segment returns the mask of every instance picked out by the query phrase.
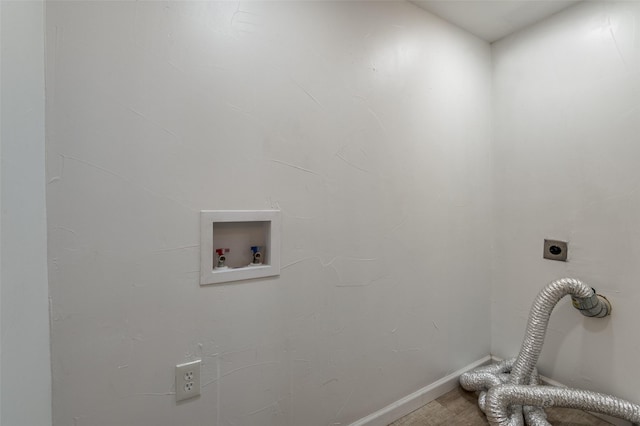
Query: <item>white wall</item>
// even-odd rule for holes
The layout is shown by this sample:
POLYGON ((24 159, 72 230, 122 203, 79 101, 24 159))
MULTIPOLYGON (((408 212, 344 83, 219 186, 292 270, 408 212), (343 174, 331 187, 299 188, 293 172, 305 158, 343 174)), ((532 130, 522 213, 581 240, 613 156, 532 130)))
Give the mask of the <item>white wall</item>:
POLYGON ((51 387, 46 242, 45 198, 44 71, 44 14, 42 1, 17 2, 1 1, 0 6, 1 73, 0 189, 1 221, 0 250, 0 316, 2 349, 0 357, 0 424, 8 426, 17 425, 42 426, 51 425, 51 387))
POLYGON ((640 356, 637 313, 640 300, 640 220, 640 169, 637 162, 640 157, 640 34, 637 29, 640 18, 640 2, 586 2, 534 27, 494 44, 495 180, 497 235, 492 311, 492 352, 503 357, 515 355, 522 340, 529 307, 540 287, 557 277, 570 276, 582 279, 607 296, 613 304, 613 316, 604 320, 584 318, 572 309, 569 301, 563 300, 552 316, 546 343, 540 362, 541 373, 569 385, 609 392, 640 403, 638 360, 640 356), (569 240, 569 259, 567 263, 542 260, 542 240, 547 237, 569 240))
POLYGON ((47 5, 47 106, 48 196, 55 425, 308 425, 347 424, 489 353, 490 170, 490 46, 405 2, 175 2, 52 2, 47 5), (280 278, 199 287, 198 226, 200 209, 260 209, 273 207, 283 209, 283 269, 280 278), (173 391, 173 365, 194 358, 204 359, 202 398, 175 406, 173 391))

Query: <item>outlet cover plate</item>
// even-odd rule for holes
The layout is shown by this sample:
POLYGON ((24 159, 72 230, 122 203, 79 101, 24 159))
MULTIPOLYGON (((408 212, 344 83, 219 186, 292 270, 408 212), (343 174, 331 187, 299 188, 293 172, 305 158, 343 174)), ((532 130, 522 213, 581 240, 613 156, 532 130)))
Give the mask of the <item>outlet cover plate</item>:
POLYGON ((197 360, 192 362, 176 365, 175 371, 176 391, 176 402, 192 398, 199 395, 201 390, 200 372, 201 360, 197 360))
POLYGON ((563 261, 567 261, 568 247, 568 242, 558 240, 554 240, 544 239, 544 245, 543 258, 551 260, 563 261))

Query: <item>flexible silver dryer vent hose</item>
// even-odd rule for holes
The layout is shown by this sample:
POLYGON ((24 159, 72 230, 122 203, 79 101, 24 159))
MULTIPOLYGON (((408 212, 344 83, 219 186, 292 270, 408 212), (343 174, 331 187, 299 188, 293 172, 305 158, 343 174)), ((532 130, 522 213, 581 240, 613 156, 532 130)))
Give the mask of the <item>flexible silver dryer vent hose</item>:
POLYGON ((611 310, 609 302, 604 298, 597 295, 593 289, 577 279, 563 278, 552 282, 540 291, 533 303, 529 316, 525 337, 518 356, 511 370, 510 384, 527 384, 527 380, 537 363, 544 341, 550 315, 556 304, 565 296, 571 294, 574 306, 589 306, 579 311, 586 316, 596 311, 600 318, 609 315, 611 310))
POLYGON ((502 426, 513 426, 520 424, 513 420, 509 414, 512 407, 521 405, 547 407, 555 406, 581 409, 608 415, 630 421, 635 423, 640 422, 640 405, 634 404, 609 395, 583 390, 562 388, 547 386, 533 386, 505 384, 492 388, 488 391, 487 398, 486 414, 491 425, 502 426))
POLYGON ((536 366, 544 341, 550 315, 556 304, 566 295, 571 295, 573 306, 586 316, 600 318, 611 314, 611 306, 608 300, 577 279, 564 278, 548 284, 537 296, 530 311, 525 338, 517 357, 491 365, 481 367, 460 376, 460 384, 464 389, 479 392, 479 405, 492 426, 550 426, 543 407, 559 406, 582 409, 605 414, 635 422, 640 422, 640 406, 611 396, 583 390, 540 386, 536 366))

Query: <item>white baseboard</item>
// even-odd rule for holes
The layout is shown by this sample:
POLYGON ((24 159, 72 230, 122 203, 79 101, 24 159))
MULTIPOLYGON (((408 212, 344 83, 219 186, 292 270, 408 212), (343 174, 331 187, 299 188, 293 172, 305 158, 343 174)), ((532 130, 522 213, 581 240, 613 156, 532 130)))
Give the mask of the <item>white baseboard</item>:
POLYGON ((490 363, 493 360, 489 354, 481 359, 460 369, 453 373, 377 411, 353 423, 348 426, 385 426, 443 395, 459 386, 458 381, 461 374, 483 365, 490 363))

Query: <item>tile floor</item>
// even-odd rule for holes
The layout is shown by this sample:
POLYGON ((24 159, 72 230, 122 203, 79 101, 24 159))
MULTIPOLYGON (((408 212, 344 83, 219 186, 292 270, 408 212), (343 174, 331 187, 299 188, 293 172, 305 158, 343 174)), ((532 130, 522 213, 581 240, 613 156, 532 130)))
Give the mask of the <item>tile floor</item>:
MULTIPOLYGON (((476 394, 459 388, 442 396, 400 419, 388 426, 485 426, 489 424, 484 415, 478 407, 476 394)), ((553 407, 546 410, 549 423, 555 426, 605 426, 611 424, 585 412, 578 410, 553 407)))

